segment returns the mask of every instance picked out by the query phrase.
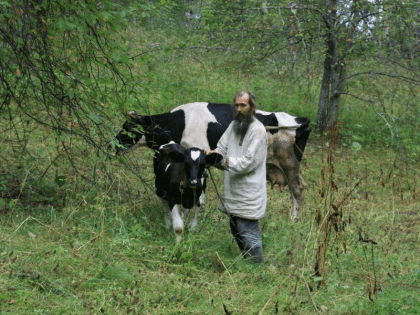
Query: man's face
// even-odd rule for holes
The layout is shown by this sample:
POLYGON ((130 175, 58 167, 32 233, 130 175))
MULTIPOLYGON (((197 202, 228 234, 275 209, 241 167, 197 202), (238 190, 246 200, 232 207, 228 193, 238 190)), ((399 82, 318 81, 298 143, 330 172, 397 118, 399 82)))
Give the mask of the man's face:
POLYGON ((245 94, 246 95, 238 97, 235 99, 234 121, 234 130, 238 135, 243 136, 245 135, 252 120, 253 112, 254 114, 255 109, 250 106, 249 99, 249 95, 245 94))
POLYGON ((237 118, 239 116, 247 116, 249 115, 251 111, 251 107, 249 101, 249 95, 247 94, 244 95, 239 97, 238 96, 235 100, 235 118, 237 118))

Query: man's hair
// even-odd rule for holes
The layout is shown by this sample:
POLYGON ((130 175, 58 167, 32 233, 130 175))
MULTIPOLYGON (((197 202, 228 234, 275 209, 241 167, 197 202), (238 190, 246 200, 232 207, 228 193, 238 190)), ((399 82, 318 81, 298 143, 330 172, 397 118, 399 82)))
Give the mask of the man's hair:
POLYGON ((233 104, 234 104, 237 98, 245 95, 249 95, 249 101, 251 108, 258 109, 259 107, 258 103, 255 96, 252 92, 244 90, 243 91, 239 91, 235 96, 233 100, 233 104))

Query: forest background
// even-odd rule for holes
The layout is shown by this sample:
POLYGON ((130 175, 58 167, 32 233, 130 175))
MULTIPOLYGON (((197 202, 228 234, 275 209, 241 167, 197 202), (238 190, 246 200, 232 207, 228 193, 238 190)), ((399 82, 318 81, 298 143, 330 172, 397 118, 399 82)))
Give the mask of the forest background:
POLYGON ((420 312, 418 249, 419 236, 420 84, 420 4, 416 1, 272 1, 268 0, 128 1, 0 0, 0 145, 0 314, 163 314, 283 314, 404 314, 420 312), (220 192, 221 172, 212 171, 214 182, 209 182, 208 195, 197 230, 185 233, 182 243, 175 245, 173 235, 164 228, 160 204, 153 192, 152 150, 140 149, 119 158, 106 146, 123 124, 127 110, 135 110, 143 115, 166 112, 181 104, 197 101, 228 103, 241 88, 255 92, 263 111, 280 111, 311 118, 313 128, 300 169, 307 186, 304 209, 298 222, 290 221, 291 197, 269 189, 267 215, 262 221, 265 262, 260 266, 241 259, 229 235, 227 218, 217 211, 217 187, 220 192))

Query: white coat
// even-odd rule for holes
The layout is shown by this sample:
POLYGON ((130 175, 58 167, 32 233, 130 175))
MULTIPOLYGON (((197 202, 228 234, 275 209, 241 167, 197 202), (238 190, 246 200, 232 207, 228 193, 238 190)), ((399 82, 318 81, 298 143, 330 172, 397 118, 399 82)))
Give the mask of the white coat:
POLYGON ((215 152, 219 153, 225 157, 223 164, 225 169, 224 174, 224 183, 222 200, 219 209, 232 215, 251 220, 258 220, 264 217, 267 203, 266 182, 267 137, 265 128, 261 122, 254 118, 245 135, 241 145, 240 143, 241 137, 233 131, 233 121, 229 126, 218 142, 215 152))

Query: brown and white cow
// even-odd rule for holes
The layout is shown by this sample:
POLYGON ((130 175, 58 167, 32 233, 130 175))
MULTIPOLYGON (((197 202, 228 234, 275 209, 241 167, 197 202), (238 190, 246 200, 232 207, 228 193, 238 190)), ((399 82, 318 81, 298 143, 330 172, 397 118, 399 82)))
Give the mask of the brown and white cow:
MULTIPOLYGON (((233 107, 228 104, 219 104, 198 102, 181 105, 175 108, 171 112, 155 115, 140 115, 135 112, 130 112, 121 130, 116 136, 112 144, 118 153, 122 154, 129 148, 133 149, 140 146, 146 146, 156 150, 163 144, 173 141, 180 144, 186 148, 196 147, 200 149, 215 149, 218 141, 233 119, 233 107)), ((303 206, 303 199, 304 183, 300 175, 299 165, 311 130, 309 118, 293 116, 283 112, 269 112, 256 110, 256 117, 266 126, 269 140, 267 160, 267 179, 271 184, 272 188, 277 184, 283 192, 285 184, 289 186, 293 203, 292 218, 296 219, 303 206)))

